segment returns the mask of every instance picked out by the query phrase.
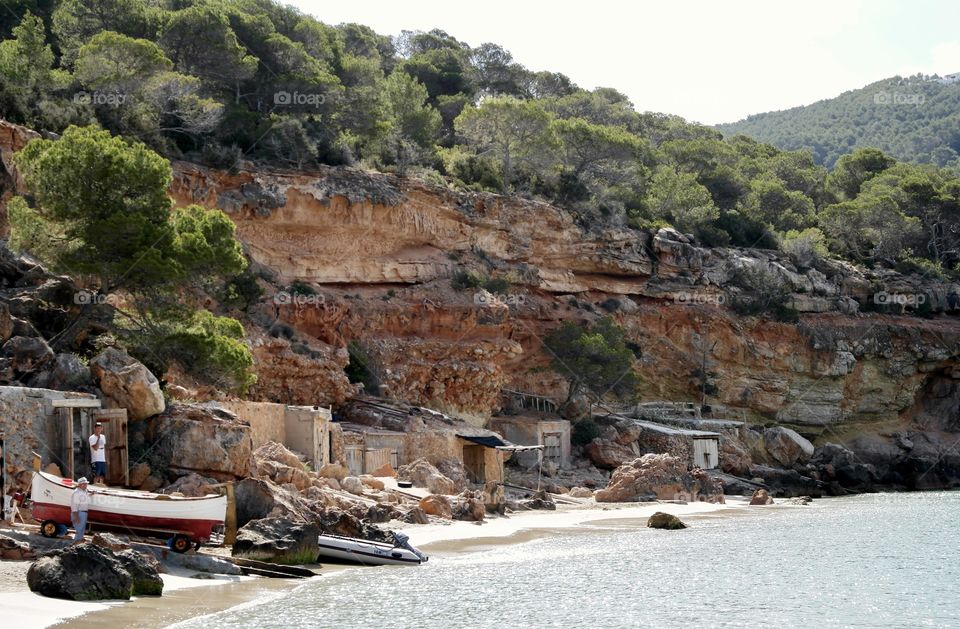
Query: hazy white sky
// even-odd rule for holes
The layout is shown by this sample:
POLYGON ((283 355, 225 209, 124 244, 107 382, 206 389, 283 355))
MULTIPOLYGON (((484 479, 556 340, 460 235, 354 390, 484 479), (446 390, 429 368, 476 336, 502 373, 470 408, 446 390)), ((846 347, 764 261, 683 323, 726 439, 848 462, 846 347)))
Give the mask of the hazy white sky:
POLYGON ((791 2, 716 0, 710 1, 674 0, 657 2, 489 0, 475 3, 433 0, 349 0, 334 2, 319 0, 285 0, 326 23, 359 22, 392 36, 402 31, 440 28, 473 46, 490 40, 510 50, 516 60, 531 69, 563 72, 583 88, 614 87, 630 96, 637 109, 672 113, 707 124, 735 121, 749 114, 807 104, 886 77, 919 72, 945 74, 960 71, 960 2, 926 0, 894 1, 845 0, 791 2))

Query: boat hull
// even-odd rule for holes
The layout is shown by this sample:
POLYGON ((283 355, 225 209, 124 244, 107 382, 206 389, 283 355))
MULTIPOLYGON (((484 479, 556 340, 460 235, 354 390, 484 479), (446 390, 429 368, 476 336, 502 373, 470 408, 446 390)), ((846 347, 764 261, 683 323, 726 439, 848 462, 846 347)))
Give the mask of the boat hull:
MULTIPOLYGON (((88 524, 98 525, 115 530, 153 534, 161 533, 186 535, 194 542, 204 542, 209 540, 215 527, 224 523, 226 508, 226 496, 209 496, 197 498, 175 497, 143 492, 93 487, 91 491, 88 524)), ((33 502, 31 513, 34 519, 40 521, 52 521, 58 524, 71 525, 70 500, 75 486, 71 480, 39 472, 34 475, 31 498, 33 502)))
POLYGON ((420 565, 424 560, 408 549, 357 539, 334 536, 320 535, 319 540, 319 562, 323 562, 370 566, 377 565, 420 565))

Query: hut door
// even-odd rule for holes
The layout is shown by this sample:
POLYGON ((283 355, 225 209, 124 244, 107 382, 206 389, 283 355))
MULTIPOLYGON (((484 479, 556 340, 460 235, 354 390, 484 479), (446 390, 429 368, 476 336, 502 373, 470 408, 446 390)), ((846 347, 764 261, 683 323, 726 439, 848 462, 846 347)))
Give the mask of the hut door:
POLYGON ((75 467, 74 454, 74 441, 73 408, 56 408, 56 417, 55 430, 59 444, 58 451, 54 454, 59 460, 55 461, 61 469, 61 474, 67 478, 77 478, 75 467))
POLYGON ((719 456, 717 440, 713 439, 694 439, 693 444, 694 466, 704 469, 712 469, 717 467, 719 456))
POLYGON ((544 439, 544 459, 559 465, 561 464, 561 442, 560 433, 544 433, 543 437, 544 439))
POLYGON ((314 413, 311 418, 313 425, 312 456, 314 469, 318 470, 329 461, 324 456, 329 450, 329 445, 327 441, 328 432, 326 422, 321 413, 314 413))
POLYGON ((472 483, 484 483, 485 479, 484 446, 476 445, 465 445, 463 448, 463 462, 472 483))
POLYGON ((345 454, 347 466, 351 475, 358 476, 364 472, 363 467, 363 456, 364 458, 363 446, 358 444, 349 444, 345 446, 345 454))
MULTIPOLYGON (((91 419, 95 422, 102 422, 104 429, 104 433, 107 443, 106 459, 107 465, 107 476, 105 480, 108 485, 125 486, 129 484, 128 438, 127 415, 126 409, 96 409, 91 411, 91 419)), ((89 438, 89 434, 85 436, 89 438)))

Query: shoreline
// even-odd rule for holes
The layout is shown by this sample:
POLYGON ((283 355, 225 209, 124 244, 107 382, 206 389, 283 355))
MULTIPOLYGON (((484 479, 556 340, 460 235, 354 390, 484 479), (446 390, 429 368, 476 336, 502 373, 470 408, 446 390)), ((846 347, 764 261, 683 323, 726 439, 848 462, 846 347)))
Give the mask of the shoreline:
MULTIPOLYGON (((305 580, 218 576, 204 579, 191 578, 186 570, 162 574, 165 584, 163 597, 137 597, 128 601, 79 602, 48 598, 28 591, 24 578, 19 590, 0 592, 0 602, 14 627, 100 627, 104 626, 145 627, 165 626, 247 605, 255 605, 351 567, 322 563, 319 576, 305 580)), ((587 503, 583 505, 559 505, 555 511, 526 511, 488 518, 481 523, 461 521, 413 525, 396 521, 386 524, 384 528, 400 531, 410 536, 411 543, 429 553, 459 553, 486 546, 523 543, 552 532, 582 531, 604 523, 637 526, 656 511, 662 511, 684 518, 698 518, 744 511, 749 504, 749 498, 729 495, 725 504, 656 502, 652 503, 587 503)), ((30 562, 21 562, 24 575, 30 562)))

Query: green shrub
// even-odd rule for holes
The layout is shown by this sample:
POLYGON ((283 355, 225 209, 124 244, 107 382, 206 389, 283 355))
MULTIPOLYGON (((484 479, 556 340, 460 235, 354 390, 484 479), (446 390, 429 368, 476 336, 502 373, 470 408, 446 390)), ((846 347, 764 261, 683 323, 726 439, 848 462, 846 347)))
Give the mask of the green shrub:
POLYGON ((571 433, 571 444, 582 446, 589 444, 594 439, 600 436, 600 427, 592 418, 588 418, 577 421, 573 425, 571 433))
POLYGON ((454 275, 451 281, 451 286, 458 291, 466 290, 480 287, 485 281, 483 275, 473 270, 461 270, 454 275))
POLYGON ((297 295, 312 296, 317 294, 317 291, 310 285, 299 280, 295 280, 288 286, 287 291, 292 295, 297 295))
POLYGON ((500 294, 508 292, 511 287, 510 281, 501 277, 490 278, 483 282, 483 287, 491 293, 500 294))

